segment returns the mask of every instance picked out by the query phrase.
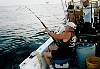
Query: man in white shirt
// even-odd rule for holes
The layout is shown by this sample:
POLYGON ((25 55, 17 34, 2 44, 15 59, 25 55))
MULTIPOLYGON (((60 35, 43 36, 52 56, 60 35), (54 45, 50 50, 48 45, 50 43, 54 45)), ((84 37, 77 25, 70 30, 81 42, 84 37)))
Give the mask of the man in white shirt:
POLYGON ((84 22, 92 23, 91 22, 91 9, 88 5, 88 7, 84 8, 83 13, 84 11, 84 22))
POLYGON ((94 14, 93 16, 94 9, 93 11, 92 6, 90 6, 89 0, 82 0, 83 6, 83 15, 84 23, 84 27, 83 32, 84 30, 85 34, 91 34, 92 33, 91 29, 93 29, 92 26, 92 25, 94 21, 94 14))
POLYGON ((91 15, 93 17, 92 13, 93 11, 91 8, 90 4, 89 6, 89 0, 82 0, 84 8, 83 6, 84 17, 83 15, 84 21, 84 22, 91 23, 92 23, 92 20, 91 15), (91 12, 91 10, 92 10, 92 11, 91 12))

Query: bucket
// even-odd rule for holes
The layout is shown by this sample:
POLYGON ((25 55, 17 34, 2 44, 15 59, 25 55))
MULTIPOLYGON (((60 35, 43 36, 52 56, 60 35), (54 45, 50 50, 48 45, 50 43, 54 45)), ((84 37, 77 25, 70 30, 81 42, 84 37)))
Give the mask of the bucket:
POLYGON ((95 44, 89 43, 80 43, 78 44, 77 44, 76 48, 77 58, 80 69, 85 69, 85 65, 86 67, 85 63, 86 57, 91 56, 95 56, 95 47, 96 49, 95 44))
POLYGON ((100 58, 99 57, 91 56, 86 58, 87 69, 100 69, 100 58))

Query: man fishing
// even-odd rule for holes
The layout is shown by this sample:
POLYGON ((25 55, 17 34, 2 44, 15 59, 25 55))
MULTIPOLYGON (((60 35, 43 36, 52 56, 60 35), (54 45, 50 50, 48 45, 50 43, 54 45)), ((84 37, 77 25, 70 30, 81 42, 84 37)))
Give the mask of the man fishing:
MULTIPOLYGON (((50 64, 52 64, 50 59, 52 58, 55 59, 57 58, 60 59, 58 58, 63 59, 61 58, 65 59, 70 58, 72 56, 73 52, 72 52, 74 44, 73 46, 73 41, 74 43, 73 37, 75 36, 75 32, 74 31, 76 28, 76 26, 73 21, 68 22, 64 28, 64 31, 63 29, 62 34, 57 34, 49 31, 48 29, 38 16, 30 9, 26 7, 29 11, 30 11, 38 18, 41 23, 45 28, 48 33, 54 40, 54 41, 58 48, 55 49, 57 49, 56 52, 53 52, 53 50, 48 51, 44 53, 44 57, 46 61, 50 68, 51 69, 53 69, 52 65, 50 64)), ((71 19, 71 17, 69 17, 67 18, 71 19)))
MULTIPOLYGON (((72 53, 73 47, 69 47, 74 45, 72 45, 74 41, 72 43, 72 40, 75 35, 75 31, 74 30, 76 29, 76 25, 72 22, 68 22, 64 28, 63 32, 61 33, 63 34, 58 34, 51 32, 47 29, 46 30, 50 36, 54 39, 54 41, 56 44, 58 48, 57 49, 55 53, 52 51, 52 50, 44 53, 44 57, 47 63, 51 69, 52 69, 51 66, 52 68, 51 64, 52 64, 50 60, 51 60, 51 57, 54 61, 56 58, 60 59, 58 58, 62 59, 66 59, 71 57, 73 53, 73 51, 72 53)), ((68 62, 70 63, 69 60, 68 62)))

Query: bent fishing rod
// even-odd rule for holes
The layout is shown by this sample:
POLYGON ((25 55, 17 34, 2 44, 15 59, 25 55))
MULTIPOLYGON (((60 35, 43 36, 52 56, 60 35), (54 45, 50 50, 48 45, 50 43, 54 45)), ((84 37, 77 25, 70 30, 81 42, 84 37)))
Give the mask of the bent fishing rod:
POLYGON ((42 24, 45 28, 46 30, 47 28, 43 22, 35 13, 36 12, 34 12, 29 8, 26 6, 25 6, 31 13, 32 11, 32 15, 33 13, 42 24))
MULTIPOLYGON (((45 28, 46 29, 49 31, 48 29, 38 16, 29 8, 26 6, 25 6, 28 10, 32 12, 32 15, 33 13, 42 24, 45 28)), ((54 40, 55 40, 53 37, 51 38, 54 40)), ((51 36, 49 33, 47 34, 51 36)))

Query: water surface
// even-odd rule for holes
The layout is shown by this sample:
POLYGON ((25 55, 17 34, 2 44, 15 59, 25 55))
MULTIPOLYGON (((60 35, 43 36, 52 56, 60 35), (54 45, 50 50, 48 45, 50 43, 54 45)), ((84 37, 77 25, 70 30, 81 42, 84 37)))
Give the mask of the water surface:
MULTIPOLYGON (((37 18, 27 9, 26 10, 25 6, 0 6, 0 69, 17 69, 17 65, 21 63, 26 57, 28 57, 31 52, 35 50, 41 45, 48 39, 48 36, 46 32, 44 32, 44 28, 37 18)), ((50 30, 54 30, 59 26, 60 26, 63 21, 64 15, 63 16, 63 11, 61 5, 49 4, 35 4, 27 7, 29 8, 33 11, 34 11, 37 16, 43 21, 50 30)))

